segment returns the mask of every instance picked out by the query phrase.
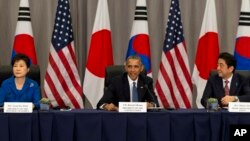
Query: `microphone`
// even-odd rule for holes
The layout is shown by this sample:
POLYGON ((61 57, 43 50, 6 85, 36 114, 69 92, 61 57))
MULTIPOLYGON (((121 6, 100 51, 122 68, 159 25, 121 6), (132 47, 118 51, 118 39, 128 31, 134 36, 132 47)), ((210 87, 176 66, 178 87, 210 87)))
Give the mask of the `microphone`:
POLYGON ((152 80, 153 81, 152 79, 147 80, 147 76, 146 75, 142 75, 140 74, 141 77, 144 83, 144 86, 146 90, 149 94, 153 101, 154 104, 155 102, 156 106, 154 107, 150 107, 146 110, 151 111, 160 111, 164 109, 163 107, 159 107, 159 104, 157 99, 155 98, 157 98, 155 94, 151 91, 150 92, 149 86, 148 86, 150 82, 148 82, 152 80))
POLYGON ((155 94, 154 94, 149 90, 148 85, 148 81, 146 81, 146 77, 148 76, 140 74, 140 76, 142 79, 144 83, 144 86, 149 94, 153 101, 156 105, 157 106, 153 108, 159 107, 159 104, 156 98, 155 94))
POLYGON ((153 101, 156 105, 156 107, 159 107, 159 104, 157 100, 155 95, 149 90, 148 85, 149 84, 145 84, 144 86, 148 92, 153 101))

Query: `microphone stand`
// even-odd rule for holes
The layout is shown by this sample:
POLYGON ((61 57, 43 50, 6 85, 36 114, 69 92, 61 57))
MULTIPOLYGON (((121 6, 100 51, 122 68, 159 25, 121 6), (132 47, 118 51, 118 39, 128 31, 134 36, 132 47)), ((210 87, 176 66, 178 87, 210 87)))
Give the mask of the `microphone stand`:
POLYGON ((163 109, 160 107, 159 108, 159 104, 157 100, 155 95, 150 91, 147 84, 144 85, 144 86, 148 92, 153 101, 155 105, 154 107, 146 109, 149 111, 159 111, 163 109))

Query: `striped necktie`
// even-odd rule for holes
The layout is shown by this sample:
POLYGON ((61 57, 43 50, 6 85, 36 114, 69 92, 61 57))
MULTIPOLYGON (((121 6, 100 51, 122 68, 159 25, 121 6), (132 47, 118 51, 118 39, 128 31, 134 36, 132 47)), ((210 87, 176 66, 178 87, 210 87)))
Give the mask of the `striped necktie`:
POLYGON ((225 88, 224 86, 225 94, 225 95, 229 95, 229 85, 228 87, 229 81, 227 79, 225 82, 225 88))

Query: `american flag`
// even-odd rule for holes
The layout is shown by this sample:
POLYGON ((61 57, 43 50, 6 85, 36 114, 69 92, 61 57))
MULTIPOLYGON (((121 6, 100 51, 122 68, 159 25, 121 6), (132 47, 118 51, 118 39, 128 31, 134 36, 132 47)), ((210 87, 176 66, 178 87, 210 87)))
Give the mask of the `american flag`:
POLYGON ((179 3, 178 0, 172 0, 171 3, 168 20, 165 38, 162 55, 162 59, 160 64, 160 68, 158 73, 158 77, 155 88, 156 93, 162 106, 166 108, 172 107, 175 108, 191 108, 192 102, 192 84, 190 74, 189 64, 185 44, 183 33, 183 28, 181 20, 181 15, 179 7, 179 3))
POLYGON ((68 0, 59 0, 58 3, 56 15, 54 28, 52 36, 52 44, 50 48, 49 59, 47 70, 45 75, 44 88, 45 94, 50 100, 53 107, 58 107, 56 106, 64 107, 68 106, 72 108, 83 108, 82 89, 76 63, 73 39, 73 33, 72 29, 69 2, 68 0))

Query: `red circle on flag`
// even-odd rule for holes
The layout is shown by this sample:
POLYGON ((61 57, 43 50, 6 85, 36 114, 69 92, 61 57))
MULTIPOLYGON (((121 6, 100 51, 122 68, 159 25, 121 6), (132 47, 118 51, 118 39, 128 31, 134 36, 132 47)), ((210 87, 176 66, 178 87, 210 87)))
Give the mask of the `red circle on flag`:
POLYGON ((141 55, 143 55, 149 57, 150 57, 150 51, 149 42, 149 38, 147 34, 139 34, 135 36, 133 42, 133 48, 135 51, 137 53, 141 55))
POLYGON ((207 80, 209 76, 211 70, 217 68, 217 61, 219 53, 219 49, 218 34, 214 32, 207 32, 206 34, 199 39, 198 46, 197 50, 195 63, 199 72, 200 77, 207 80))
POLYGON ((250 37, 239 37, 236 41, 236 45, 235 50, 239 55, 246 58, 250 58, 250 37))
POLYGON ((37 64, 36 52, 35 50, 34 41, 33 37, 27 34, 19 34, 15 36, 14 45, 13 44, 14 48, 13 46, 15 52, 18 53, 22 53, 26 55, 31 59, 32 63, 33 64, 37 64))
POLYGON ((92 36, 91 40, 89 53, 87 63, 86 65, 89 71, 95 75, 103 78, 105 77, 105 70, 106 66, 114 65, 113 64, 112 46, 111 41, 111 34, 109 30, 100 30, 102 31, 95 32, 92 36))

